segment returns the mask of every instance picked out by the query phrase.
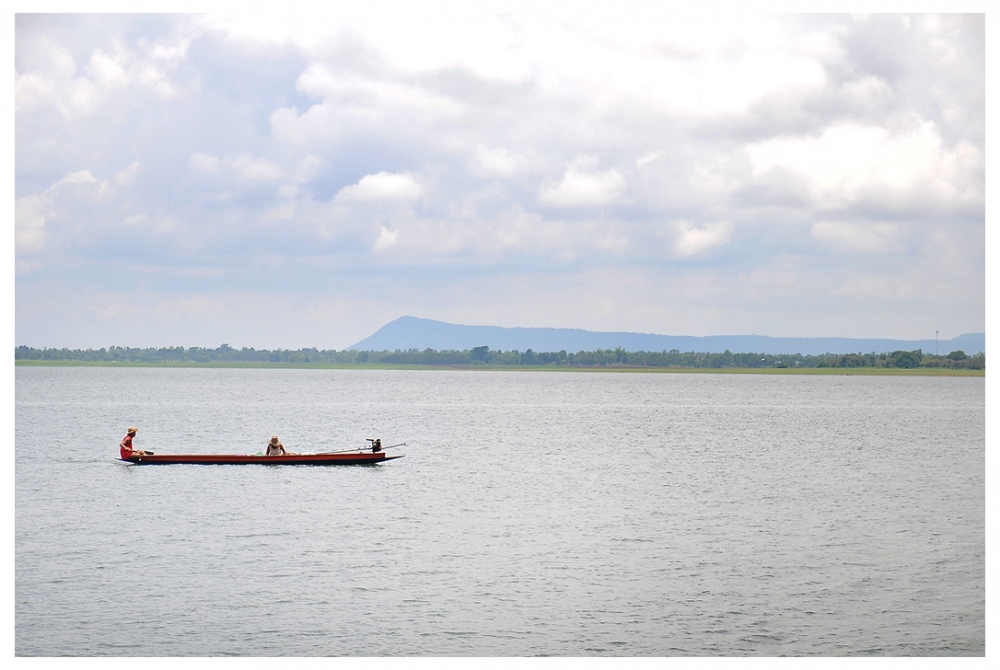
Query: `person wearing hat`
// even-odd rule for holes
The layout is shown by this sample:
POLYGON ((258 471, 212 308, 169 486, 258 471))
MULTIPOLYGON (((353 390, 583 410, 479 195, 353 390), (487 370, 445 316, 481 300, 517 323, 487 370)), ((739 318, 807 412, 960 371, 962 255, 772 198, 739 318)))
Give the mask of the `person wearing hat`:
POLYGON ((287 453, 285 449, 279 440, 278 436, 272 436, 267 446, 266 455, 270 456, 275 455, 286 455, 287 453))
POLYGON ((134 456, 143 456, 147 455, 145 451, 141 450, 137 450, 133 448, 132 440, 137 433, 137 428, 133 427, 129 427, 126 435, 120 443, 121 460, 127 460, 134 456))

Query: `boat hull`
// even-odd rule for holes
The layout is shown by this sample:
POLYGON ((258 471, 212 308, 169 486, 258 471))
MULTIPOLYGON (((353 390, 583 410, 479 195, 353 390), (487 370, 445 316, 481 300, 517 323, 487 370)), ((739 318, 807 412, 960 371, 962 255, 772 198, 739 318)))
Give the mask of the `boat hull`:
POLYGON ((293 454, 272 456, 252 455, 188 454, 157 454, 141 456, 133 456, 125 460, 130 463, 146 465, 159 464, 223 464, 227 465, 248 464, 283 465, 350 465, 373 464, 401 457, 403 455, 388 455, 384 452, 356 452, 358 453, 306 454, 293 454))

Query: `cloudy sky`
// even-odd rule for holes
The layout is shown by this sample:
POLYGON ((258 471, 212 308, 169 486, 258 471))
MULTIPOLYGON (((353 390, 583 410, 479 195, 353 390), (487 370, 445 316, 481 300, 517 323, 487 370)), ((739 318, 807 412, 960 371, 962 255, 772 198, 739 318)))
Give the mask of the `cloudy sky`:
POLYGON ((335 10, 289 4, 279 14, 135 15, 17 15, 15 19, 15 343, 39 347, 198 346, 346 348, 398 316, 410 315, 464 324, 561 327, 684 335, 744 334, 922 339, 985 331, 985 21, 982 16, 685 14, 660 3, 628 3, 582 10, 565 2, 503 11, 461 5, 335 4, 335 10))

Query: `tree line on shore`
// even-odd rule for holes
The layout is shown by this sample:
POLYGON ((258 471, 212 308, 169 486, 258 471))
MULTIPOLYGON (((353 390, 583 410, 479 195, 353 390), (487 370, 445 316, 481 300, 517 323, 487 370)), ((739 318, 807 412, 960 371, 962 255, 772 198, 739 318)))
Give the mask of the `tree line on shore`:
POLYGON ((312 348, 293 350, 272 350, 248 348, 235 349, 226 343, 214 349, 195 347, 135 348, 115 346, 98 349, 36 348, 20 346, 15 349, 15 361, 58 362, 181 364, 225 364, 378 365, 475 366, 508 366, 674 368, 716 369, 727 368, 895 368, 910 369, 924 367, 976 370, 985 370, 985 353, 969 355, 962 351, 953 351, 946 355, 931 355, 920 350, 873 353, 806 355, 798 354, 781 355, 725 352, 719 353, 680 352, 676 349, 660 352, 631 352, 620 348, 570 353, 566 352, 500 351, 483 346, 461 351, 424 349, 387 351, 323 350, 312 348))

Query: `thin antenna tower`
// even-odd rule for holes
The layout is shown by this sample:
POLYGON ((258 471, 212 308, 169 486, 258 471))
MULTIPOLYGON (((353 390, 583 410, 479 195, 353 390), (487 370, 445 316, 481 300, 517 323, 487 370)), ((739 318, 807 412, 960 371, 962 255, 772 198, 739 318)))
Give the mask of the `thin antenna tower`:
POLYGON ((937 329, 935 332, 935 356, 938 356, 938 340, 939 332, 937 329))

